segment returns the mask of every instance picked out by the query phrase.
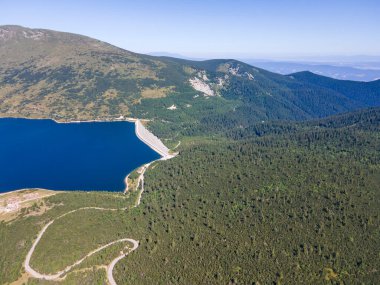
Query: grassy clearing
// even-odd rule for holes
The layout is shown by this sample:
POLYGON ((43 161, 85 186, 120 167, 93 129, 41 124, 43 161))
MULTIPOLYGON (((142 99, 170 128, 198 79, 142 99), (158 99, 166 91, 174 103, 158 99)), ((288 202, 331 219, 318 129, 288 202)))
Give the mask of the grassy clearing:
POLYGON ((115 212, 109 211, 103 211, 90 209, 88 210, 82 210, 66 216, 56 221, 51 225, 42 238, 33 255, 31 266, 39 272, 44 273, 54 273, 74 263, 96 248, 118 239, 129 237, 128 232, 124 229, 126 228, 124 216, 126 211, 115 212))
POLYGON ((0 196, 0 221, 8 222, 13 220, 20 216, 27 216, 40 215, 52 208, 54 205, 47 206, 44 200, 44 198, 60 193, 57 191, 53 191, 41 189, 29 189, 31 190, 15 191, 1 195, 0 196))
MULTIPOLYGON (((133 193, 126 195, 121 193, 103 192, 64 192, 44 199, 46 206, 56 205, 48 211, 38 216, 31 216, 26 213, 20 215, 15 219, 10 222, 0 222, 0 284, 9 283, 20 278, 23 271, 22 264, 37 234, 46 223, 55 218, 69 211, 83 207, 90 207, 92 206, 110 208, 120 208, 132 206, 136 198, 133 193)), ((71 234, 70 230, 71 226, 80 228, 80 225, 72 224, 69 218, 64 228, 71 234)), ((57 238, 62 238, 58 242, 71 236, 60 236, 59 232, 52 232, 53 236, 57 238)), ((50 255, 51 260, 59 259, 55 252, 52 258, 50 255)), ((63 253, 71 252, 66 249, 62 249, 63 253)), ((75 221, 82 222, 73 216, 75 221)), ((97 231, 96 227, 91 229, 97 231)), ((83 237, 88 236, 86 232, 83 237)), ((124 214, 120 213, 121 217, 124 214)), ((36 250, 37 256, 38 259, 38 254, 36 250)))

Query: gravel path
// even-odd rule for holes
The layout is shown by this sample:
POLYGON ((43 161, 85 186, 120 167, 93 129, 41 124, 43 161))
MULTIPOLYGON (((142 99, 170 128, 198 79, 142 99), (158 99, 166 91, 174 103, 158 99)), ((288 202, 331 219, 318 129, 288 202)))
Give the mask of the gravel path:
MULTIPOLYGON (((80 264, 87 258, 104 249, 114 244, 122 242, 128 242, 133 244, 133 248, 125 247, 126 252, 124 251, 110 263, 107 268, 107 276, 108 280, 111 285, 117 285, 113 277, 113 270, 118 261, 119 261, 125 257, 131 252, 137 249, 140 243, 134 239, 126 238, 115 240, 92 251, 76 262, 62 270, 52 274, 42 274, 33 269, 30 265, 30 261, 36 247, 48 228, 57 220, 78 211, 92 209, 104 211, 111 211, 126 210, 127 208, 116 209, 112 208, 90 207, 84 207, 70 211, 62 215, 51 221, 42 228, 27 255, 25 259, 24 265, 26 272, 35 278, 41 279, 58 281, 64 279, 67 274, 71 269, 80 264)), ((162 156, 159 160, 167 160, 174 157, 179 153, 170 154, 168 150, 159 139, 152 134, 143 126, 139 120, 136 120, 136 133, 138 137, 155 150, 162 156)), ((140 206, 142 194, 144 190, 144 175, 146 171, 153 162, 151 162, 144 165, 138 179, 137 190, 141 184, 141 190, 139 191, 137 199, 133 207, 140 206)))
MULTIPOLYGON (((25 269, 27 273, 29 273, 32 277, 40 279, 51 280, 59 280, 63 278, 72 268, 82 263, 85 259, 106 248, 114 244, 127 241, 138 245, 138 241, 131 239, 126 238, 117 240, 109 243, 98 248, 92 251, 82 258, 71 265, 62 270, 52 274, 44 274, 40 273, 33 269, 30 265, 30 261, 36 247, 40 241, 42 237, 46 231, 55 221, 68 215, 74 213, 78 211, 92 209, 104 211, 113 211, 124 210, 127 208, 117 209, 108 208, 92 207, 83 207, 85 208, 80 208, 66 213, 47 223, 39 233, 37 238, 34 242, 26 257, 24 264, 25 269)), ((138 248, 134 246, 133 250, 138 248)))

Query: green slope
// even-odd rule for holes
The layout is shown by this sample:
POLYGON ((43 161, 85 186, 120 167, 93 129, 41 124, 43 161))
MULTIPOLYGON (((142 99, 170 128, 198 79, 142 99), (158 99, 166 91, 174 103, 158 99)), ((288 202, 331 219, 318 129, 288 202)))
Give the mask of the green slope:
POLYGON ((379 277, 378 268, 380 264, 378 252, 379 226, 379 209, 377 205, 380 195, 378 186, 380 182, 379 127, 373 129, 373 119, 380 120, 380 110, 376 109, 325 120, 298 124, 277 124, 277 128, 289 130, 278 134, 271 133, 236 141, 195 141, 181 148, 181 154, 178 158, 159 165, 147 174, 143 218, 136 217, 136 222, 143 224, 140 232, 143 244, 140 250, 116 266, 119 282, 138 284, 285 284, 375 284, 379 277), (149 229, 146 236, 145 227, 149 229))
POLYGON ((300 81, 317 86, 330 89, 342 94, 348 98, 361 104, 365 104, 368 106, 375 106, 379 105, 379 98, 378 91, 380 88, 380 80, 370 82, 366 82, 348 81, 349 80, 341 81, 337 80, 327 77, 314 74, 310 72, 299 72, 288 76, 295 78, 300 81))
POLYGON ((195 121, 199 123, 204 120, 206 125, 213 121, 227 125, 246 125, 259 120, 287 119, 296 120, 316 118, 365 107, 380 105, 379 82, 359 83, 328 79, 309 74, 295 74, 291 76, 282 76, 230 59, 202 61, 191 61, 165 57, 154 57, 130 52, 100 41, 79 35, 40 29, 29 29, 17 26, 0 26, 0 116, 50 117, 62 120, 76 119, 113 118, 123 115, 167 120, 173 113, 182 118, 184 123, 195 121), (190 83, 190 79, 196 79, 210 89, 216 96, 204 98, 204 93, 195 90, 190 83), (199 96, 210 101, 206 103, 197 103, 199 96), (177 106, 177 112, 166 109, 173 104, 177 106))
MULTIPOLYGON (((180 154, 174 159, 156 164, 146 174, 144 195, 140 206, 132 210, 107 213, 99 211, 85 211, 65 217, 49 229, 34 253, 32 265, 46 272, 51 272, 70 264, 82 254, 104 243, 124 237, 130 237, 140 241, 140 246, 135 252, 119 262, 114 270, 117 284, 376 284, 380 277, 378 269, 380 265, 378 241, 380 237, 379 224, 380 143, 379 128, 380 109, 376 108, 305 123, 283 123, 263 124, 261 129, 252 130, 252 134, 236 139, 194 139, 181 143, 180 154)), ((10 223, 0 223, 0 282, 17 280, 24 257, 41 225, 69 210, 84 206, 125 207, 132 201, 121 195, 98 193, 66 193, 51 197, 48 204, 56 207, 40 216, 24 216, 10 223)), ((120 248, 115 246, 85 262, 80 268, 91 268, 86 272, 70 274, 63 284, 105 284, 104 269, 93 267, 109 262, 117 255, 120 248)), ((30 284, 51 284, 34 279, 30 284)))
MULTIPOLYGON (((45 30, 33 30, 15 26, 1 26, 0 31, 0 116, 50 117, 62 120, 76 119, 111 118, 122 115, 153 119, 149 127, 169 145, 174 146, 181 140, 180 155, 173 159, 155 164, 146 174, 145 187, 141 206, 130 210, 107 213, 93 211, 67 216, 48 230, 34 254, 32 265, 46 272, 53 271, 69 264, 92 248, 121 237, 130 237, 140 241, 140 248, 116 265, 115 277, 119 284, 341 284, 375 284, 379 278, 379 223, 380 135, 379 82, 361 83, 334 80, 307 73, 282 76, 233 60, 188 61, 172 58, 147 56, 129 52, 87 37, 45 30), (208 85, 216 96, 206 96, 192 87, 189 80, 195 78, 208 85), (353 110, 357 111, 315 120, 309 120, 353 110), (168 110, 174 104, 178 109, 168 110)), ((133 197, 103 193, 65 193, 49 198, 47 205, 53 208, 37 216, 29 216, 26 210, 14 221, 0 224, 0 284, 15 281, 22 273, 22 262, 41 225, 68 211, 87 206, 125 207, 132 204, 133 197)), ((64 284, 102 284, 106 282, 104 269, 96 267, 110 262, 121 248, 115 247, 100 253, 80 266, 81 271, 69 275, 64 284)), ((29 284, 51 284, 46 281, 30 280, 29 284)))

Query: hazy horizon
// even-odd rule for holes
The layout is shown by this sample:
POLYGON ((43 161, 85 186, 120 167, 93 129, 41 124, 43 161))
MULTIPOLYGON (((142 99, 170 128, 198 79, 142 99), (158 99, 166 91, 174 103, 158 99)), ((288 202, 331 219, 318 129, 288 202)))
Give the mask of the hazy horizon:
POLYGON ((199 54, 175 52, 175 53, 164 51, 151 51, 146 54, 157 56, 166 56, 184 58, 196 60, 203 60, 219 58, 231 58, 241 60, 273 61, 294 62, 305 62, 312 63, 310 62, 321 63, 337 63, 339 62, 343 63, 366 62, 380 62, 380 55, 328 55, 330 54, 322 55, 293 55, 289 56, 285 55, 281 56, 269 55, 257 55, 237 54, 239 53, 231 54, 211 54, 207 55, 199 54))
POLYGON ((81 34, 95 38, 125 49, 140 53, 164 52, 180 54, 187 57, 204 58, 253 58, 264 59, 321 58, 371 56, 380 57, 380 34, 377 30, 380 11, 380 3, 374 0, 354 1, 329 1, 325 0, 305 3, 296 0, 288 2, 272 0, 268 1, 258 1, 238 0, 233 2, 212 0, 202 1, 175 1, 169 0, 153 1, 110 1, 106 3, 99 1, 82 1, 78 3, 72 0, 57 2, 16 0, 3 2, 0 14, 0 25, 14 24, 32 28, 41 28, 81 34))

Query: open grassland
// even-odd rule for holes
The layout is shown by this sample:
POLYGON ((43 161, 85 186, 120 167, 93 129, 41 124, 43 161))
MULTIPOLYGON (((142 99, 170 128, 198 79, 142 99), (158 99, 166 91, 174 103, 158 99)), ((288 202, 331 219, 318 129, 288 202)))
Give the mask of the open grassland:
POLYGON ((31 264, 32 268, 41 273, 55 273, 74 263, 93 250, 105 244, 124 237, 128 237, 128 233, 126 230, 126 222, 124 218, 126 210, 120 210, 120 213, 111 211, 101 211, 94 209, 85 209, 66 216, 54 222, 45 233, 34 252, 31 264))
POLYGON ((0 221, 8 222, 15 219, 21 215, 26 216, 30 216, 41 215, 45 212, 49 210, 53 205, 47 206, 44 200, 44 198, 60 193, 59 191, 55 191, 40 189, 29 189, 31 190, 19 191, 13 191, 8 193, 4 193, 0 195, 0 221))
POLYGON ((61 281, 50 281, 35 279, 29 279, 27 282, 28 285, 51 285, 55 284, 66 285, 78 284, 89 285, 101 285, 106 284, 106 273, 104 268, 94 266, 83 270, 79 270, 72 273, 67 276, 68 277, 61 281))
MULTIPOLYGON (((127 195, 121 193, 103 192, 65 192, 43 199, 45 204, 52 207, 49 210, 38 216, 32 216, 22 213, 15 219, 10 222, 0 222, 0 248, 1 252, 0 257, 0 283, 2 284, 14 281, 21 277, 21 274, 24 270, 22 266, 24 260, 37 234, 46 223, 69 211, 84 207, 124 208, 134 205, 136 198, 136 193, 130 193, 127 195)), ((86 227, 86 223, 81 222, 73 215, 70 217, 80 224, 73 223, 70 219, 66 220, 65 229, 69 230, 64 236, 58 232, 52 231, 52 237, 57 238, 59 243, 63 243, 65 239, 71 238, 75 240, 75 237, 80 238, 89 237, 93 236, 95 241, 96 237, 90 231, 79 237, 74 232, 70 232, 71 225, 75 228, 86 227)), ((60 251, 49 251, 53 255, 48 257, 53 261, 52 266, 56 266, 56 263, 65 262, 62 258, 62 254, 68 253, 69 257, 72 248, 75 251, 70 245, 60 251)), ((98 255, 91 257, 95 265, 102 262, 98 260, 104 260, 108 262, 111 257, 114 258, 113 251, 117 248, 117 244, 116 247, 104 250, 98 255)), ((95 233, 99 230, 95 228, 91 228, 91 223, 87 227, 95 233)), ((38 254, 36 250, 37 262, 38 264, 38 254)), ((69 273, 68 280, 72 280, 69 273)), ((89 273, 90 278, 95 277, 89 273)), ((121 212, 119 216, 125 216, 121 212)), ((108 227, 105 223, 103 226, 108 227)), ((92 267, 92 264, 88 266, 92 267)))

